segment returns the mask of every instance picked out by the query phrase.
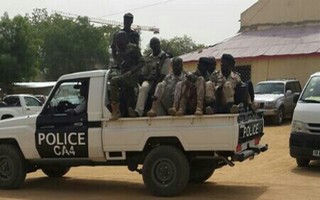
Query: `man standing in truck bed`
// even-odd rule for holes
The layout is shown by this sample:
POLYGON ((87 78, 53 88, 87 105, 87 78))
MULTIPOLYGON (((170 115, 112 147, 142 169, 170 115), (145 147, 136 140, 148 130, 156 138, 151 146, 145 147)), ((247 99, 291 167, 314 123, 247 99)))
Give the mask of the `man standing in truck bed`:
POLYGON ((119 94, 119 89, 124 89, 130 87, 135 87, 138 83, 138 77, 141 69, 144 65, 144 61, 141 54, 139 47, 135 44, 129 43, 129 41, 126 32, 120 30, 115 37, 116 41, 117 48, 119 51, 117 58, 117 62, 119 65, 120 71, 120 75, 115 76, 110 80, 111 94, 111 99, 112 115, 110 120, 114 120, 118 119, 121 115, 119 108, 120 99, 119 94))

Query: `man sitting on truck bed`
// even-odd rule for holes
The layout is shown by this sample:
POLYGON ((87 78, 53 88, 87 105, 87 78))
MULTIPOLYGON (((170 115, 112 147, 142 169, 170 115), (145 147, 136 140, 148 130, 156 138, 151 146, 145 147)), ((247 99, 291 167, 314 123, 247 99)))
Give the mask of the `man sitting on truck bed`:
POLYGON ((145 57, 145 64, 142 69, 142 73, 143 81, 141 86, 139 90, 138 98, 136 104, 135 109, 129 107, 128 111, 130 117, 134 117, 143 116, 147 100, 150 93, 153 94, 154 89, 155 89, 157 84, 162 81, 167 74, 168 74, 170 62, 170 58, 168 56, 165 52, 161 50, 160 40, 155 37, 151 38, 149 45, 152 51, 150 55, 145 57))
POLYGON ((169 112, 170 115, 178 115, 180 116, 185 114, 189 114, 202 115, 203 113, 203 109, 205 93, 205 76, 207 76, 207 70, 208 66, 210 63, 209 58, 205 57, 201 57, 198 62, 197 70, 193 72, 187 74, 185 80, 183 80, 181 88, 181 97, 179 103, 179 110, 176 112, 175 108, 170 109, 169 112))
POLYGON ((223 54, 221 58, 221 72, 218 78, 216 90, 217 99, 216 110, 217 108, 217 113, 231 113, 238 112, 237 107, 235 104, 235 90, 237 86, 237 85, 241 85, 242 83, 240 76, 236 73, 233 70, 235 66, 235 60, 233 56, 229 54, 223 54))
POLYGON ((150 117, 154 117, 163 113, 166 113, 171 106, 178 110, 178 102, 174 102, 174 98, 175 99, 181 99, 177 97, 175 98, 173 97, 176 96, 180 94, 175 93, 175 89, 178 84, 182 82, 185 77, 185 73, 186 74, 183 70, 183 62, 181 58, 177 57, 175 57, 172 61, 172 73, 168 74, 162 82, 158 83, 157 88, 156 86, 155 92, 152 98, 153 102, 152 107, 146 114, 150 117))

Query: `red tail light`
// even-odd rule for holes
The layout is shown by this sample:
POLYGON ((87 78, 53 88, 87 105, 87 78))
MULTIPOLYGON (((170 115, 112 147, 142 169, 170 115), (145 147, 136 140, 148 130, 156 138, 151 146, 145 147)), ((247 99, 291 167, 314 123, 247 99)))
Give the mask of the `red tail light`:
POLYGON ((241 144, 238 144, 236 148, 236 152, 240 152, 242 149, 242 148, 241 144))
POLYGON ((255 138, 254 143, 256 145, 258 145, 260 143, 260 139, 262 138, 259 137, 257 138, 255 138))

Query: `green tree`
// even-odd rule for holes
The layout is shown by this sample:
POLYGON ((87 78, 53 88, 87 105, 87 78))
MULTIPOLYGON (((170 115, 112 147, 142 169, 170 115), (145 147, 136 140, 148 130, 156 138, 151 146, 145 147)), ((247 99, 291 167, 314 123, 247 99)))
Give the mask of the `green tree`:
POLYGON ((41 47, 38 52, 41 59, 41 67, 48 80, 55 80, 63 74, 80 71, 90 70, 100 68, 106 68, 109 62, 109 54, 108 50, 110 42, 110 36, 115 30, 115 28, 108 26, 102 26, 96 27, 91 24, 90 23, 87 17, 79 17, 75 20, 65 19, 60 15, 56 14, 48 16, 45 10, 35 10, 33 14, 32 21, 35 26, 40 39, 38 40, 41 47))
POLYGON ((11 21, 7 13, 6 13, 1 17, 0 24, 0 83, 4 90, 9 90, 9 93, 13 82, 20 81, 26 81, 30 79, 35 76, 36 60, 37 60, 36 49, 34 42, 33 28, 29 21, 27 17, 23 17, 19 15, 14 17, 11 21))
MULTIPOLYGON (((197 44, 189 37, 185 35, 182 37, 177 37, 177 36, 171 39, 160 39, 162 49, 173 56, 178 56, 195 51, 199 49, 201 49, 205 47, 205 45, 201 44, 197 44)), ((145 55, 150 54, 151 50, 150 48, 147 48, 144 52, 143 54, 145 55)))

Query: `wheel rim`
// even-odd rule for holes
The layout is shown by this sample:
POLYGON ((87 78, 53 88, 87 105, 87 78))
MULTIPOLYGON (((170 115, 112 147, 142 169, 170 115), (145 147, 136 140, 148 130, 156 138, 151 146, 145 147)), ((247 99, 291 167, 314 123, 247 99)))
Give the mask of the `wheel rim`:
POLYGON ((5 180, 9 178, 11 176, 12 176, 13 169, 12 168, 13 164, 11 160, 7 157, 6 156, 2 156, 1 158, 0 156, 0 179, 5 180))
POLYGON ((155 162, 155 163, 152 170, 153 172, 152 177, 153 175, 154 180, 156 180, 158 185, 164 186, 168 185, 172 182, 173 182, 176 176, 176 167, 174 163, 171 160, 167 159, 162 159, 155 162))

